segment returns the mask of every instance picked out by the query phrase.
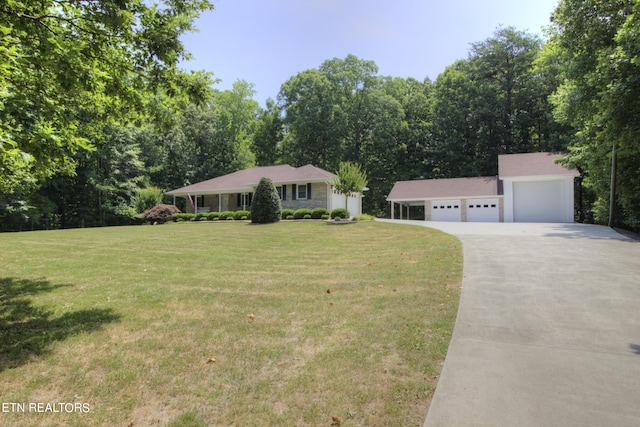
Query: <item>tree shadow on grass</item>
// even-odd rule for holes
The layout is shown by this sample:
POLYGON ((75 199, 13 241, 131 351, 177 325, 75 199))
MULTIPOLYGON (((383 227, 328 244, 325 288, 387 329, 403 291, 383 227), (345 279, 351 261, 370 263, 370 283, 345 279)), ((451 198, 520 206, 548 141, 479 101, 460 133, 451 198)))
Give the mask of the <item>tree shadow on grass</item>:
POLYGON ((53 285, 45 280, 34 280, 10 278, 0 278, 0 372, 23 365, 34 357, 46 354, 54 342, 63 340, 72 335, 99 330, 103 324, 110 323, 118 320, 121 316, 115 313, 110 309, 95 309, 74 311, 65 313, 58 317, 54 317, 54 313, 46 308, 33 306, 29 297, 44 292, 49 292, 55 289, 73 285, 53 285))

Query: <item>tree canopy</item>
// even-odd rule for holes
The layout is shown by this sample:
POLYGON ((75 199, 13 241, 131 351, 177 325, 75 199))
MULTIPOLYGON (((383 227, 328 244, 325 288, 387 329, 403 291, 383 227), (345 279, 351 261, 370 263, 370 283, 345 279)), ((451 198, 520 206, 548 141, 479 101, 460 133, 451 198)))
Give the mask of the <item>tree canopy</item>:
POLYGON ((148 93, 161 87, 170 93, 182 92, 194 99, 203 99, 209 90, 210 78, 206 73, 184 73, 177 68, 178 61, 189 57, 178 37, 185 32, 194 30, 193 21, 202 12, 213 8, 208 0, 167 0, 157 5, 139 0, 78 0, 68 1, 46 0, 6 0, 0 7, 0 164, 0 194, 14 194, 58 173, 73 173, 75 166, 72 155, 82 149, 95 149, 92 139, 99 125, 134 121, 144 117, 148 93))

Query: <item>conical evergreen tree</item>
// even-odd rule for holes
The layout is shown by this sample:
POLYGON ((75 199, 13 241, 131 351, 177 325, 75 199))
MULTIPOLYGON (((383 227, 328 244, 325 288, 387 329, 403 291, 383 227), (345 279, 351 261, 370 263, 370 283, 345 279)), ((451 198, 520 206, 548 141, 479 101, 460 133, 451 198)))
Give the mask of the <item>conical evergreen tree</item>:
POLYGON ((276 222, 280 220, 281 212, 282 209, 279 195, 271 179, 264 176, 260 181, 253 198, 251 210, 251 223, 262 224, 276 222))

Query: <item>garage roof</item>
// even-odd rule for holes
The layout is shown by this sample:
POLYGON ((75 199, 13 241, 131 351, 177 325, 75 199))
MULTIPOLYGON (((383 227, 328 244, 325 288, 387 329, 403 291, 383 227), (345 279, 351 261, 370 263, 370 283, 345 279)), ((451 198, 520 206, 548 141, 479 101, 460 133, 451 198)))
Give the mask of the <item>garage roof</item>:
POLYGON ((542 153, 529 153, 502 155, 498 156, 499 175, 501 179, 508 178, 528 176, 555 175, 564 175, 579 176, 579 173, 574 169, 570 169, 554 161, 565 153, 558 153, 544 152, 542 153))
POLYGON ((481 197, 488 197, 500 195, 499 186, 499 182, 497 177, 472 177, 469 178, 435 179, 423 180, 401 181, 395 183, 395 184, 387 198, 388 201, 401 201, 452 198, 481 197))

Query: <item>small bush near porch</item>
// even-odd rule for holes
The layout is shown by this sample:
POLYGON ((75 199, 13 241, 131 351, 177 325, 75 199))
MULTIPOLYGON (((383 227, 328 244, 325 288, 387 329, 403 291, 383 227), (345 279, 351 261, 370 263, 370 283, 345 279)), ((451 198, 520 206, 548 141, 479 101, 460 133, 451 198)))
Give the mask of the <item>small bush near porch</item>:
POLYGON ((360 221, 348 227, 328 227, 321 221, 293 221, 254 226, 236 220, 222 226, 208 221, 193 227, 170 223, 161 227, 120 227, 3 234, 0 240, 0 379, 3 402, 76 402, 89 404, 89 413, 1 413, 2 426, 210 425, 265 426, 331 425, 333 416, 341 418, 343 426, 422 426, 447 349, 457 310, 462 261, 460 241, 428 228, 360 221))

